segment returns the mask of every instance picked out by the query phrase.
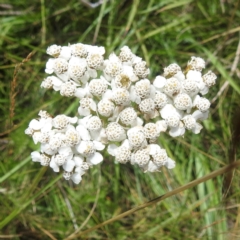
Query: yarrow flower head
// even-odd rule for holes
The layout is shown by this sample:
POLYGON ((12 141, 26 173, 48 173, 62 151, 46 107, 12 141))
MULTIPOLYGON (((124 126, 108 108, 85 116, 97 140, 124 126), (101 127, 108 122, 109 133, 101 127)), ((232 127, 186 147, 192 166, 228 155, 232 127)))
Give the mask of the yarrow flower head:
POLYGON ((207 119, 210 107, 210 102, 205 96, 216 82, 216 75, 210 71, 202 75, 206 62, 200 57, 192 57, 183 71, 178 64, 173 63, 163 68, 163 74, 155 77, 152 82, 149 75, 151 71, 144 60, 136 55, 126 46, 122 47, 118 54, 112 53, 108 58, 104 58, 105 48, 78 43, 67 46, 52 45, 47 48, 47 53, 51 56, 46 65, 45 72, 49 75, 42 81, 41 86, 47 90, 58 91, 63 97, 78 98, 79 105, 75 117, 70 117, 63 114, 52 116, 45 111, 39 111, 39 118, 31 120, 25 133, 33 138, 34 144, 40 144, 40 151, 32 151, 31 156, 33 161, 38 162, 43 166, 49 166, 55 172, 62 172, 63 177, 67 180, 71 180, 77 184, 81 182, 84 174, 91 168, 105 161, 103 155, 104 150, 115 159, 115 163, 124 164, 130 163, 138 166, 145 172, 159 172, 164 167, 171 169, 175 167, 175 161, 168 157, 167 151, 159 145, 159 139, 164 131, 173 137, 183 136, 187 130, 195 134, 199 134, 202 128, 201 121, 207 119))

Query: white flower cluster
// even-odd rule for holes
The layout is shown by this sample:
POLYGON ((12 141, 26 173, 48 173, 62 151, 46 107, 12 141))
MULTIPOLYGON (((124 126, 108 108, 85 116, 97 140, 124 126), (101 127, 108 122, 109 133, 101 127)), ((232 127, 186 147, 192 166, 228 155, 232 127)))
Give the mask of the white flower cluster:
POLYGON ((203 127, 199 122, 207 118, 210 105, 209 99, 203 97, 215 83, 216 75, 210 71, 203 76, 201 72, 205 65, 204 59, 192 57, 184 72, 175 62, 164 69, 163 76, 157 76, 152 83, 148 78, 150 71, 145 62, 139 57, 132 53, 130 49, 126 46, 120 49, 119 55, 112 53, 108 59, 104 59, 105 49, 101 47, 86 45, 79 43, 63 47, 55 45, 49 47, 46 52, 51 56, 46 65, 46 73, 51 74, 42 82, 41 87, 58 91, 62 96, 71 97, 76 96, 79 100, 78 117, 71 118, 62 114, 52 118, 46 111, 40 111, 38 120, 32 120, 25 132, 32 137, 35 143, 41 143, 41 151, 31 153, 32 161, 38 161, 44 166, 50 166, 55 172, 59 172, 62 166, 64 179, 72 179, 77 185, 81 180, 83 174, 91 167, 103 161, 103 156, 99 151, 106 149, 109 154, 115 157, 116 162, 125 164, 129 162, 137 165, 145 172, 157 172, 164 166, 170 169, 175 167, 175 162, 167 155, 166 150, 159 146, 158 141, 161 132, 168 132, 172 137, 183 136, 186 129, 198 134, 203 127))

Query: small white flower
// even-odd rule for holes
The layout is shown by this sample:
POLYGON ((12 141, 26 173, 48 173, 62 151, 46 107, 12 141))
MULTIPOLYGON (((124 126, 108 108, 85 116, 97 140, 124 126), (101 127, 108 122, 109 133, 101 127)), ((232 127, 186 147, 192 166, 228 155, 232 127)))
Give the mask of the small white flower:
POLYGON ((133 59, 134 55, 128 46, 125 46, 120 49, 119 59, 123 62, 131 63, 132 59, 133 59))
POLYGON ((66 127, 67 125, 71 123, 73 124, 77 122, 77 117, 72 118, 62 114, 63 115, 58 115, 54 118, 53 119, 53 126, 58 129, 62 129, 66 127))
POLYGON ((174 107, 172 104, 166 104, 160 111, 160 113, 162 117, 170 128, 169 134, 173 137, 180 136, 184 134, 185 130, 183 123, 180 121, 182 117, 183 113, 175 108, 174 107))
POLYGON ((137 124, 137 114, 133 107, 128 107, 126 108, 121 112, 119 116, 122 123, 126 125, 130 125, 132 126, 136 124, 137 124))
POLYGON ((159 137, 160 133, 160 129, 159 129, 157 124, 153 123, 147 123, 144 127, 144 133, 146 138, 151 139, 157 139, 155 138, 159 137))
POLYGON ((65 134, 61 133, 58 133, 50 135, 49 144, 50 148, 53 150, 54 150, 58 149, 64 145, 65 138, 65 134))
POLYGON ((180 93, 182 86, 180 81, 176 78, 172 77, 172 78, 167 79, 166 84, 164 86, 164 94, 165 92, 168 96, 173 97, 180 93))
POLYGON ((41 162, 39 163, 43 166, 48 166, 50 162, 51 158, 50 160, 50 157, 45 154, 40 154, 39 152, 35 151, 31 153, 31 155, 32 161, 37 162, 41 162))
POLYGON ((139 105, 139 108, 141 112, 145 113, 149 113, 153 112, 155 108, 155 104, 153 99, 149 98, 145 98, 147 99, 142 100, 139 105))
POLYGON ((191 110, 192 106, 192 101, 188 94, 184 93, 180 93, 182 94, 178 94, 174 99, 174 104, 177 109, 182 110, 187 110, 189 112, 191 110))
POLYGON ((68 69, 68 71, 69 77, 75 81, 80 82, 81 80, 84 84, 89 78, 89 75, 87 73, 87 63, 85 59, 80 58, 76 57, 72 57, 69 62, 68 69))
POLYGON ((199 91, 198 85, 197 82, 191 79, 186 79, 182 84, 183 88, 183 92, 184 92, 190 96, 191 97, 193 97, 197 95, 199 91))
POLYGON ((125 131, 121 125, 115 122, 110 122, 112 123, 109 123, 106 129, 106 134, 109 141, 114 141, 119 142, 125 139, 126 139, 126 135, 125 131))
POLYGON ((196 70, 191 70, 187 72, 186 78, 187 80, 194 81, 196 83, 199 90, 200 91, 202 91, 205 87, 206 85, 203 81, 201 72, 200 72, 196 70))
POLYGON ((165 68, 164 69, 164 77, 169 78, 173 76, 179 72, 181 72, 181 69, 179 65, 175 63, 171 64, 167 67, 165 68))
POLYGON ((78 57, 82 58, 86 58, 88 53, 88 51, 87 46, 81 43, 76 43, 78 44, 74 44, 70 46, 72 55, 78 57))
POLYGON ((109 59, 105 60, 104 63, 105 67, 104 71, 106 78, 106 79, 110 80, 120 74, 121 74, 122 70, 122 64, 119 58, 113 53, 111 55, 110 53, 109 59))
POLYGON ((36 144, 39 142, 43 142, 44 140, 43 141, 44 136, 49 137, 52 127, 52 118, 48 117, 50 118, 42 118, 39 120, 34 119, 29 123, 29 127, 25 130, 26 135, 27 134, 29 133, 33 138, 34 143, 36 144))
POLYGON ((70 97, 75 96, 76 90, 77 92, 77 86, 79 86, 75 83, 71 81, 67 81, 69 82, 64 82, 61 86, 60 90, 60 94, 63 96, 70 97))
POLYGON ((80 100, 80 107, 78 108, 78 112, 80 116, 87 116, 91 114, 91 111, 96 111, 96 105, 95 101, 92 100, 94 99, 87 97, 85 97, 80 100))
POLYGON ((106 79, 102 76, 101 75, 100 79, 95 79, 91 80, 91 82, 89 84, 89 91, 92 95, 97 96, 102 96, 106 91, 108 87, 108 83, 106 79))
POLYGON ((97 116, 91 116, 88 120, 87 125, 87 129, 89 129, 91 131, 96 131, 101 129, 102 128, 102 124, 101 119, 97 116))
POLYGON ((144 146, 147 144, 144 129, 143 127, 132 127, 134 128, 130 128, 127 133, 128 138, 130 145, 134 148, 136 148, 144 146))
POLYGON ((203 68, 205 68, 205 62, 202 58, 198 57, 196 57, 192 56, 190 61, 188 63, 188 67, 193 70, 202 71, 203 68))
POLYGON ((55 44, 50 46, 49 46, 46 51, 46 53, 54 57, 59 57, 62 47, 55 44))
POLYGON ((110 100, 106 99, 102 99, 98 104, 98 106, 97 106, 99 114, 103 115, 101 116, 109 117, 113 112, 115 107, 113 103, 110 100))
POLYGON ((134 66, 134 72, 140 79, 144 79, 145 78, 149 75, 150 71, 151 70, 147 67, 147 63, 144 61, 141 61, 137 62, 134 66))
POLYGON ((114 144, 109 144, 108 148, 107 150, 110 155, 115 156, 115 160, 120 163, 125 164, 129 161, 130 161, 131 157, 131 148, 128 140, 124 140, 122 144, 118 147, 114 144))
POLYGON ((81 141, 81 142, 76 148, 76 150, 84 156, 86 157, 87 161, 88 162, 94 165, 98 164, 103 161, 103 159, 102 155, 98 152, 95 151, 98 150, 100 151, 104 149, 105 147, 106 146, 97 141, 81 141))
POLYGON ((40 86, 43 88, 49 89, 53 87, 53 82, 51 78, 52 77, 46 77, 48 78, 44 79, 40 86))
POLYGON ((102 54, 96 53, 89 53, 86 59, 87 63, 89 68, 94 70, 96 76, 95 77, 97 76, 96 70, 98 70, 102 68, 104 62, 104 58, 103 58, 102 54))
POLYGON ((186 129, 191 130, 192 130, 192 132, 196 134, 200 133, 201 129, 202 129, 202 125, 196 122, 196 118, 193 118, 195 117, 191 115, 187 115, 185 116, 184 116, 182 120, 186 129))
POLYGON ((137 164, 141 167, 144 168, 144 166, 145 166, 149 163, 150 159, 149 150, 148 148, 142 148, 144 149, 140 149, 136 151, 136 152, 131 155, 131 164, 137 164))
POLYGON ((139 97, 143 99, 149 97, 150 93, 151 87, 150 81, 147 79, 143 79, 139 81, 135 84, 135 89, 136 93, 139 97))
POLYGON ((194 106, 199 110, 202 112, 205 112, 209 110, 210 106, 210 101, 208 99, 201 97, 198 95, 194 98, 193 102, 193 106, 194 106))
POLYGON ((131 78, 128 74, 122 73, 118 75, 111 81, 111 85, 112 89, 118 88, 122 88, 129 89, 129 88, 131 85, 131 78))
POLYGON ((168 98, 167 95, 159 91, 156 91, 155 94, 154 99, 155 107, 159 109, 163 108, 168 102, 168 98))
POLYGON ((158 167, 165 166, 169 169, 171 169, 175 167, 175 162, 167 156, 166 150, 161 148, 159 145, 155 144, 150 144, 149 146, 150 150, 149 154, 151 155, 153 163, 157 165, 158 167))
POLYGON ((65 137, 65 143, 69 146, 73 146, 79 143, 80 141, 80 135, 78 131, 71 125, 69 125, 66 130, 65 137))
POLYGON ((128 91, 126 89, 122 88, 115 88, 117 89, 113 90, 112 95, 112 99, 115 103, 117 105, 128 105, 130 102, 130 95, 128 91))
POLYGON ((215 85, 217 77, 212 71, 210 71, 204 75, 203 75, 202 79, 203 77, 203 82, 209 87, 213 86, 214 85, 215 85))
POLYGON ((54 72, 58 75, 60 75, 64 73, 68 70, 68 63, 65 59, 61 58, 58 58, 54 59, 50 58, 46 64, 46 67, 45 72, 49 74, 52 74, 54 72))

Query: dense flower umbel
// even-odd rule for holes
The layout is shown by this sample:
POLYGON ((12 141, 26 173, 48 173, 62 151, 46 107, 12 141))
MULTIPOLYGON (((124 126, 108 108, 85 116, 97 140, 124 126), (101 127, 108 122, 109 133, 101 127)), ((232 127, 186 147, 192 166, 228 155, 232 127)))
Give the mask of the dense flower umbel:
POLYGON ((39 111, 40 118, 32 120, 25 132, 32 137, 35 144, 41 143, 40 152, 34 151, 31 155, 33 160, 44 166, 49 166, 56 172, 62 171, 64 179, 71 180, 77 184, 81 181, 83 175, 89 168, 102 162, 103 158, 101 153, 105 148, 109 154, 115 157, 116 162, 124 164, 129 163, 138 165, 145 172, 157 172, 164 166, 170 169, 175 168, 175 162, 167 156, 167 152, 158 145, 158 140, 162 132, 168 132, 172 137, 183 136, 187 129, 198 135, 202 128, 201 121, 207 118, 210 106, 209 100, 203 97, 216 82, 216 75, 210 71, 202 76, 202 71, 205 67, 205 61, 198 57, 192 57, 183 72, 176 62, 164 68, 163 76, 158 76, 152 81, 148 79, 150 71, 145 61, 131 52, 127 45, 120 49, 119 55, 112 53, 108 59, 104 59, 105 49, 101 47, 87 45, 79 43, 67 46, 52 45, 47 49, 47 53, 52 56, 46 64, 46 73, 52 74, 42 81, 41 87, 58 91, 64 97, 77 97, 79 101, 79 106, 77 110, 78 117, 69 117, 62 114, 55 117, 50 116, 46 111, 39 111))

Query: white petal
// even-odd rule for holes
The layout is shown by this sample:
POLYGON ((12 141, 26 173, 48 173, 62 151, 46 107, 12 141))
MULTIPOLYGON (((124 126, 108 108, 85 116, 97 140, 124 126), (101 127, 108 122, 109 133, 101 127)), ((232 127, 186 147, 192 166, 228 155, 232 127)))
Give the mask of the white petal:
POLYGON ((159 145, 157 144, 149 144, 149 154, 152 155, 157 154, 155 153, 161 149, 159 145))
POLYGON ((74 156, 73 160, 74 160, 76 168, 77 167, 81 167, 83 162, 84 162, 84 158, 82 156, 78 155, 76 156, 74 156))
POLYGON ((203 112, 202 112, 198 110, 194 111, 196 112, 193 112, 192 116, 197 120, 204 120, 208 118, 209 111, 203 112))
POLYGON ((95 152, 94 154, 87 158, 87 161, 91 162, 90 163, 94 165, 98 164, 103 161, 103 157, 99 152, 95 152))
POLYGON ((63 147, 60 147, 58 151, 59 153, 60 154, 64 156, 70 156, 68 155, 72 156, 73 154, 71 147, 67 146, 63 147))
POLYGON ((88 140, 92 139, 91 138, 91 137, 87 129, 83 126, 82 125, 78 125, 76 128, 76 129, 80 135, 81 139, 85 141, 88 140))
POLYGON ((193 100, 193 106, 196 106, 199 100, 200 99, 202 98, 198 95, 197 94, 193 100))
POLYGON ((92 78, 96 78, 97 76, 97 71, 94 69, 89 68, 88 71, 89 76, 92 78))
POLYGON ((73 169, 75 165, 75 162, 73 160, 69 160, 63 164, 63 169, 68 172, 72 172, 73 169))
POLYGON ((177 112, 175 108, 172 104, 166 104, 160 111, 160 113, 163 119, 165 119, 169 116, 176 114, 177 112))
POLYGON ((165 132, 167 129, 167 124, 165 120, 160 120, 156 122, 156 124, 160 132, 165 132))
POLYGON ((29 128, 31 128, 35 130, 40 130, 42 126, 42 122, 41 124, 38 120, 34 119, 30 121, 32 122, 29 123, 29 128))
POLYGON ((110 155, 115 156, 115 150, 119 147, 114 144, 109 144, 107 150, 107 151, 110 155))
POLYGON ((201 72, 194 70, 189 70, 186 76, 186 78, 194 81, 197 82, 197 83, 202 81, 202 79, 201 72))
POLYGON ((122 142, 121 146, 128 147, 130 150, 131 147, 128 139, 126 139, 122 142))
POLYGON ((156 165, 151 161, 150 160, 146 167, 144 167, 144 172, 155 172, 159 171, 159 167, 156 165))
POLYGON ((33 162, 40 162, 41 161, 40 157, 40 153, 36 151, 35 151, 31 153, 31 157, 33 162))
POLYGON ((160 89, 164 87, 166 83, 166 79, 162 76, 157 76, 154 81, 153 84, 156 88, 160 89))
POLYGON ((154 86, 152 85, 150 85, 150 96, 149 97, 153 99, 155 98, 156 90, 154 86))
POLYGON ((88 72, 86 71, 85 73, 80 79, 83 84, 86 84, 88 82, 89 78, 90 77, 88 72))
POLYGON ((89 130, 91 137, 92 141, 93 140, 99 141, 100 139, 100 135, 101 129, 97 130, 89 130))
POLYGON ((174 161, 170 158, 168 158, 167 163, 166 161, 165 166, 169 169, 171 169, 175 167, 175 161, 174 161))
POLYGON ((61 49, 61 51, 59 57, 63 58, 67 60, 69 60, 71 56, 71 48, 67 46, 63 46, 61 49))
POLYGON ((47 118, 49 119, 45 119, 44 124, 42 128, 43 129, 41 130, 46 132, 51 130, 52 128, 53 122, 52 118, 47 118))
POLYGON ((103 94, 102 99, 112 99, 113 92, 111 92, 113 91, 109 89, 103 94))
POLYGON ((94 111, 96 111, 97 106, 96 105, 95 101, 91 101, 90 106, 90 108, 94 111))
POLYGON ((197 123, 196 124, 195 126, 192 130, 192 132, 195 134, 199 134, 201 130, 203 127, 201 124, 197 123))
POLYGON ((36 145, 39 141, 40 136, 41 138, 41 132, 34 132, 32 136, 34 142, 36 145))
POLYGON ((85 117, 78 120, 79 125, 81 125, 85 127, 86 128, 87 128, 87 124, 89 120, 92 115, 89 115, 85 117))
POLYGON ((54 155, 57 151, 58 150, 53 150, 51 149, 49 144, 47 143, 42 143, 41 146, 41 152, 43 152, 49 155, 54 155))
POLYGON ((81 168, 83 167, 78 167, 76 166, 74 170, 75 173, 79 173, 81 176, 86 172, 81 168))
POLYGON ((170 136, 175 137, 182 136, 185 132, 185 128, 183 127, 171 127, 169 132, 170 136))
POLYGON ((53 72, 53 68, 55 59, 51 58, 47 61, 46 66, 45 72, 49 74, 52 74, 53 72))
POLYGON ((174 76, 176 78, 180 81, 180 82, 185 80, 185 76, 182 71, 177 72, 174 76))
POLYGON ((95 149, 100 151, 104 149, 105 147, 106 146, 102 143, 98 141, 93 141, 95 149))
POLYGON ((81 141, 79 145, 78 143, 76 146, 76 150, 80 153, 82 154, 86 149, 87 145, 86 141, 81 141))
POLYGON ((199 92, 203 95, 204 95, 208 93, 209 89, 209 87, 205 85, 204 88, 199 92))
POLYGON ((73 124, 77 123, 78 119, 76 116, 74 117, 67 117, 68 121, 73 124))
POLYGON ((63 81, 58 78, 54 76, 51 76, 52 80, 53 88, 55 91, 59 91, 60 90, 63 83, 63 81))
POLYGON ((85 97, 88 92, 86 88, 77 88, 77 91, 75 92, 75 96, 81 99, 81 98, 85 97))
POLYGON ((78 112, 80 116, 87 116, 91 114, 90 109, 86 108, 82 108, 81 105, 78 109, 78 112))
POLYGON ((62 74, 57 74, 58 78, 65 82, 68 81, 69 77, 69 75, 67 71, 62 74))
POLYGON ((78 173, 74 173, 71 177, 72 181, 76 184, 79 184, 81 182, 82 178, 80 174, 81 173, 76 172, 78 173))
POLYGON ((51 158, 50 164, 49 165, 53 170, 55 172, 59 172, 59 167, 56 163, 54 159, 55 158, 51 158))

